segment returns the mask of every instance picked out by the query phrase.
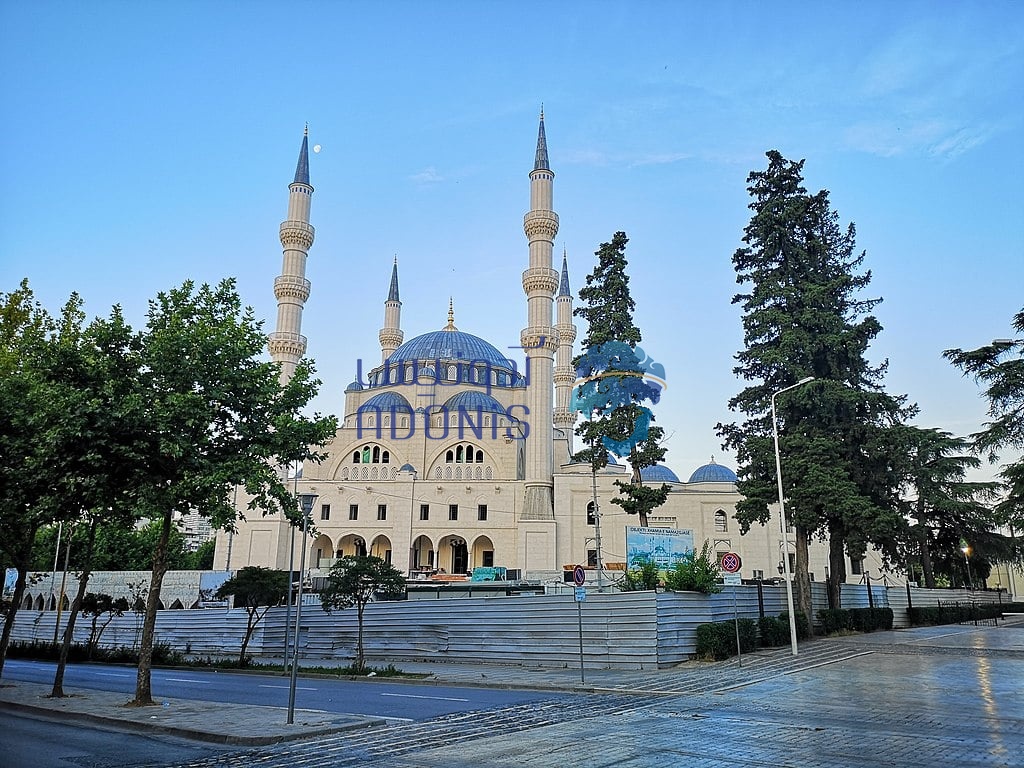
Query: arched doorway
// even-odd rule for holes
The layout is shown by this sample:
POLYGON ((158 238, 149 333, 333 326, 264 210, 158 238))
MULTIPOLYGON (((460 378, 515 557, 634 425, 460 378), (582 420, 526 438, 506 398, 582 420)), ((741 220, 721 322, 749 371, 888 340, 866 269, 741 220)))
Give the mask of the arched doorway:
POLYGON ((432 570, 434 569, 435 556, 433 543, 429 537, 424 535, 419 535, 414 541, 412 547, 412 554, 411 571, 415 573, 432 570))
POLYGON ((473 543, 471 550, 471 556, 469 564, 470 569, 478 567, 493 567, 495 564, 495 557, 494 546, 491 540, 486 536, 479 536, 473 543))
POLYGON ((370 549, 370 554, 381 559, 390 564, 392 561, 392 546, 389 538, 384 535, 379 535, 373 539, 370 549))
POLYGON ((327 535, 319 535, 313 543, 311 549, 311 553, 310 564, 312 568, 329 568, 334 562, 334 550, 332 541, 327 535))
POLYGON ((368 553, 365 541, 362 536, 355 534, 348 534, 340 539, 337 549, 337 557, 350 556, 364 556, 368 553))
POLYGON ((455 574, 466 574, 469 570, 469 559, 467 543, 462 537, 453 535, 445 537, 444 544, 448 555, 445 559, 448 564, 450 573, 455 574))

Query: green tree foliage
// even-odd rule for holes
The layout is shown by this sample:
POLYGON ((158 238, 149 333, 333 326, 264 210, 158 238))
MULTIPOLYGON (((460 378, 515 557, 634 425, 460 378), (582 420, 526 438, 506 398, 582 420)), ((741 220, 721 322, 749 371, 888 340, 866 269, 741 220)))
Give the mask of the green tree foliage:
POLYGON ((660 570, 657 564, 649 559, 643 558, 637 560, 632 568, 626 570, 618 587, 623 591, 631 591, 654 590, 661 584, 660 570))
MULTIPOLYGON (((1004 485, 1004 498, 997 508, 1000 524, 1010 526, 1017 531, 1024 529, 1024 454, 1024 387, 1024 308, 1014 316, 1012 323, 1014 330, 1023 336, 1015 339, 997 339, 974 350, 949 349, 944 352, 944 356, 983 387, 983 396, 989 401, 988 414, 991 420, 985 424, 983 430, 971 436, 974 448, 994 463, 1008 452, 1017 455, 1017 459, 1003 464, 999 473, 1004 485)), ((1021 563, 1021 553, 1015 550, 1010 557, 1021 563)))
POLYGON ((674 591, 693 591, 709 594, 721 592, 721 587, 717 582, 719 575, 719 570, 716 559, 709 542, 705 540, 700 553, 691 552, 689 556, 675 563, 674 567, 667 572, 665 579, 665 587, 674 591))
POLYGON ((364 609, 369 602, 377 597, 395 599, 404 593, 406 582, 404 576, 390 564, 375 556, 356 556, 348 555, 337 560, 331 568, 325 586, 320 595, 323 610, 328 613, 354 606, 357 611, 357 640, 355 670, 362 671, 365 667, 364 644, 364 609))
POLYGON ((796 589, 800 610, 811 615, 807 554, 810 537, 818 535, 828 539, 830 555, 829 594, 838 608, 841 584, 846 578, 845 555, 860 557, 871 542, 892 553, 905 525, 894 496, 899 482, 891 467, 896 441, 890 430, 913 413, 903 398, 890 396, 881 389, 885 365, 871 366, 865 354, 882 327, 870 312, 880 299, 859 299, 859 293, 870 283, 870 273, 860 271, 864 256, 856 252, 854 225, 841 229, 825 190, 812 195, 803 187, 802 162, 790 162, 776 151, 769 151, 767 170, 751 172, 748 181, 753 216, 744 231, 744 244, 732 257, 738 283, 746 288, 732 299, 743 309, 744 349, 738 352, 735 373, 750 384, 728 402, 731 410, 741 412, 745 420, 716 427, 726 446, 736 451, 740 466, 738 489, 744 495, 735 515, 745 533, 754 522, 767 523, 777 495, 771 414, 771 396, 810 375, 818 380, 776 397, 788 514, 796 532, 796 589))
POLYGON ((954 572, 946 571, 946 576, 958 575, 963 566, 959 542, 962 537, 973 542, 987 542, 993 523, 992 503, 998 487, 997 483, 971 482, 966 479, 968 471, 979 467, 978 457, 969 454, 970 446, 967 440, 939 430, 907 426, 900 429, 905 447, 900 456, 905 485, 903 494, 908 515, 916 521, 910 526, 905 555, 910 574, 919 568, 926 588, 935 588, 935 556, 948 567, 952 566, 954 572))
POLYGON ((247 665, 246 653, 252 634, 259 622, 263 619, 270 607, 280 604, 288 594, 289 582, 289 575, 283 571, 275 570, 259 566, 248 566, 241 569, 219 587, 216 593, 217 598, 223 600, 233 595, 235 607, 241 605, 247 611, 247 627, 240 649, 239 668, 247 665))
POLYGON ((103 593, 86 593, 81 602, 81 614, 91 619, 90 633, 87 645, 87 658, 91 660, 94 652, 100 642, 103 631, 115 617, 123 616, 129 608, 128 600, 123 597, 115 599, 110 595, 103 593))
POLYGON ((237 517, 231 490, 240 485, 251 496, 250 509, 271 513, 282 512, 294 520, 301 519, 297 504, 276 468, 298 461, 323 459, 317 451, 336 430, 335 418, 304 417, 302 411, 318 390, 309 361, 300 362, 287 384, 279 383, 279 366, 264 360, 265 335, 251 308, 243 308, 231 279, 212 287, 188 282, 151 300, 145 329, 140 338, 140 366, 133 381, 145 407, 138 415, 147 439, 143 458, 148 470, 146 482, 140 489, 145 514, 160 525, 140 646, 134 705, 152 705, 151 668, 155 623, 161 584, 168 565, 167 551, 174 510, 193 510, 208 518, 215 529, 233 530, 237 517))
POLYGON ((86 530, 105 521, 126 521, 134 518, 139 475, 133 422, 128 416, 137 404, 125 384, 124 370, 131 370, 136 350, 131 333, 116 306, 108 319, 97 318, 85 327, 80 298, 73 294, 57 319, 50 316, 34 298, 26 280, 17 291, 0 295, 0 447, 0 545, 5 560, 19 572, 12 609, 8 612, 0 645, 0 672, 39 529, 49 524, 87 520, 86 530))
POLYGON ((583 343, 584 351, 574 362, 578 376, 586 380, 574 391, 574 400, 587 417, 576 429, 587 448, 576 454, 576 459, 589 461, 595 473, 607 465, 609 450, 623 457, 628 456, 633 472, 631 483, 615 482, 624 495, 611 501, 639 517, 641 525, 646 526, 648 513, 666 500, 669 487, 645 488, 640 473, 642 468, 654 465, 664 458, 666 451, 661 445, 663 430, 650 424, 654 416, 642 405, 645 401, 658 402, 661 390, 644 379, 644 362, 635 350, 642 337, 632 318, 635 305, 630 293, 625 250, 628 239, 623 231, 614 234, 610 243, 602 243, 596 254, 598 263, 580 291, 582 305, 573 312, 587 321, 587 333, 583 343))

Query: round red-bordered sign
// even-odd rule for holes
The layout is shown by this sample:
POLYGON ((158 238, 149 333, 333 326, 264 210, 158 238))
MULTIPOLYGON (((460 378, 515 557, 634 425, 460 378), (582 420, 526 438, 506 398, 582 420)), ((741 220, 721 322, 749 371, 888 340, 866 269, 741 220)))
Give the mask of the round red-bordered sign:
POLYGON ((740 556, 737 553, 729 552, 722 556, 720 567, 723 572, 730 573, 736 573, 740 571, 742 563, 740 556))

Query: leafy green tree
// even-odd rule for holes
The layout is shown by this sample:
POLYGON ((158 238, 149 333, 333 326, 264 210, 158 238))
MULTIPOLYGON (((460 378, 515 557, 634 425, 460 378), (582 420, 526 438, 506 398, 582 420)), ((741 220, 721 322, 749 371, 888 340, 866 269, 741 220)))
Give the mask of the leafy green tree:
POLYGON ((870 312, 880 300, 858 297, 870 281, 870 273, 860 271, 864 255, 856 252, 854 225, 843 230, 824 190, 812 195, 803 187, 802 162, 790 162, 776 151, 769 151, 767 170, 751 172, 748 181, 753 216, 744 231, 744 244, 732 257, 739 284, 747 288, 732 299, 743 308, 744 348, 738 352, 735 373, 750 384, 728 402, 731 410, 741 412, 745 420, 716 427, 726 446, 735 450, 740 464, 738 490, 744 495, 735 515, 745 533, 753 523, 767 523, 777 494, 771 406, 772 395, 810 376, 818 380, 776 397, 781 454, 785 460, 786 512, 796 532, 796 591, 799 611, 811 616, 807 545, 814 534, 829 540, 829 600, 837 608, 846 574, 845 555, 860 557, 870 543, 893 553, 905 524, 895 499, 898 480, 891 467, 896 441, 891 429, 914 413, 902 397, 888 396, 881 387, 886 365, 871 366, 865 353, 882 326, 870 312))
POLYGON ((574 361, 578 376, 585 380, 573 391, 574 406, 588 417, 575 430, 587 447, 576 455, 576 459, 588 461, 595 473, 607 465, 609 450, 621 457, 628 457, 633 470, 630 484, 615 481, 624 495, 611 501, 639 517, 641 525, 646 526, 648 513, 666 500, 669 487, 653 488, 644 486, 640 473, 642 468, 658 463, 667 452, 660 444, 664 431, 651 425, 653 414, 641 404, 649 400, 654 404, 660 399, 660 389, 644 378, 646 362, 636 348, 643 336, 633 321, 635 303, 630 295, 625 250, 628 239, 623 231, 614 234, 610 243, 602 243, 596 254, 598 263, 580 291, 582 305, 573 312, 587 321, 587 333, 583 343, 584 352, 574 361))
POLYGON ((406 585, 405 577, 389 563, 375 556, 357 556, 347 555, 337 560, 331 568, 325 585, 320 594, 323 611, 329 612, 355 606, 357 610, 357 640, 355 669, 361 671, 365 669, 364 642, 364 608, 374 597, 395 598, 404 592, 406 585))
POLYGON ((213 566, 216 542, 215 539, 209 539, 201 544, 194 552, 189 553, 186 565, 186 570, 211 570, 213 566))
POLYGON ((239 660, 239 667, 245 667, 247 663, 246 653, 252 634, 260 620, 264 618, 270 607, 280 604, 288 594, 289 582, 289 575, 283 571, 275 570, 259 566, 248 566, 241 569, 219 587, 216 593, 217 598, 223 600, 233 595, 236 608, 240 603, 247 611, 247 627, 241 646, 239 660))
POLYGON ((657 588, 661 582, 659 566, 653 560, 642 558, 636 561, 633 567, 625 571, 619 586, 622 591, 634 591, 653 590, 657 588))
POLYGON ((250 509, 286 514, 292 520, 301 519, 296 502, 277 467, 304 460, 317 461, 324 458, 316 449, 335 433, 336 419, 301 414, 318 389, 311 363, 302 361, 286 384, 279 381, 279 365, 263 360, 266 338, 250 307, 243 309, 232 279, 213 287, 186 282, 180 287, 160 294, 150 302, 146 328, 141 337, 141 364, 134 380, 145 409, 139 416, 148 439, 144 459, 148 470, 147 481, 140 489, 144 514, 161 526, 153 558, 152 574, 141 640, 134 706, 152 705, 151 671, 155 624, 161 584, 168 565, 168 549, 175 510, 193 510, 208 518, 215 529, 232 530, 237 519, 231 491, 241 485, 252 498, 250 509))
MULTIPOLYGON (((971 436, 975 450, 987 456, 990 462, 998 461, 1006 452, 1016 453, 1018 458, 1003 465, 999 474, 1004 484, 1005 497, 997 507, 999 524, 1010 526, 1011 531, 1024 529, 1024 421, 1024 336, 1014 339, 997 339, 974 350, 950 349, 944 352, 945 357, 984 388, 983 395, 988 401, 988 414, 991 420, 984 425, 984 429, 971 436)), ((1024 308, 1013 317, 1012 326, 1017 333, 1024 334, 1024 308)), ((1015 547, 1009 558, 1018 563, 1022 560, 1020 551, 1015 547)))
POLYGON ((689 556, 675 563, 674 567, 667 572, 665 579, 666 588, 675 591, 694 591, 706 594, 713 594, 721 592, 721 587, 717 582, 719 575, 719 569, 709 542, 705 540, 700 553, 691 552, 689 556))
POLYGON ((933 554, 937 547, 943 562, 957 563, 963 557, 958 545, 961 537, 978 542, 993 527, 992 504, 999 484, 990 482, 971 482, 966 479, 968 471, 980 467, 980 460, 969 453, 969 441, 940 430, 907 426, 902 428, 906 447, 902 455, 907 512, 915 521, 909 530, 908 570, 913 573, 915 559, 920 567, 926 588, 936 588, 933 554))
POLYGON ((98 646, 104 631, 114 618, 122 616, 129 608, 128 600, 123 597, 115 599, 110 595, 103 593, 87 593, 80 602, 82 615, 91 618, 90 634, 87 643, 87 658, 91 660, 95 650, 98 646), (101 616, 105 618, 101 622, 101 616))

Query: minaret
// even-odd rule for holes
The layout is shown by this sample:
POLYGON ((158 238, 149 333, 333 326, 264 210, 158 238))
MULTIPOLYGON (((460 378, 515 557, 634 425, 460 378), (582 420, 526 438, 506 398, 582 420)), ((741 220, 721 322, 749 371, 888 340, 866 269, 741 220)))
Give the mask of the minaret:
POLYGON ((530 429, 526 442, 525 486, 526 494, 521 520, 553 520, 553 354, 558 342, 555 329, 552 324, 553 298, 558 285, 558 274, 552 267, 553 242, 558 230, 558 218, 552 209, 553 172, 549 168, 543 110, 540 119, 534 169, 530 172, 531 188, 531 206, 524 218, 524 230, 529 242, 529 267, 523 274, 523 286, 527 297, 528 325, 521 333, 521 343, 526 352, 529 377, 526 396, 530 429))
POLYGON ((563 260, 559 290, 556 299, 557 317, 556 328, 558 340, 554 373, 555 399, 554 426, 565 432, 570 458, 573 452, 573 435, 576 419, 576 412, 569 410, 572 388, 576 378, 572 363, 573 355, 573 344, 578 330, 572 322, 572 294, 570 290, 566 254, 563 250, 563 260))
POLYGON ((379 332, 379 338, 382 354, 382 362, 387 360, 390 356, 402 343, 404 335, 400 327, 401 304, 399 295, 397 260, 395 256, 388 297, 384 304, 385 308, 384 317, 384 326, 379 332))
POLYGON ((306 338, 300 334, 303 307, 310 294, 310 282, 304 277, 308 251, 314 240, 314 228, 309 224, 311 197, 314 190, 309 181, 308 144, 308 124, 303 137, 294 179, 289 188, 289 201, 287 219, 280 225, 280 240, 283 250, 282 274, 275 279, 274 290, 278 303, 278 310, 276 330, 268 336, 268 346, 272 359, 281 365, 280 380, 282 384, 289 381, 306 350, 306 338))

